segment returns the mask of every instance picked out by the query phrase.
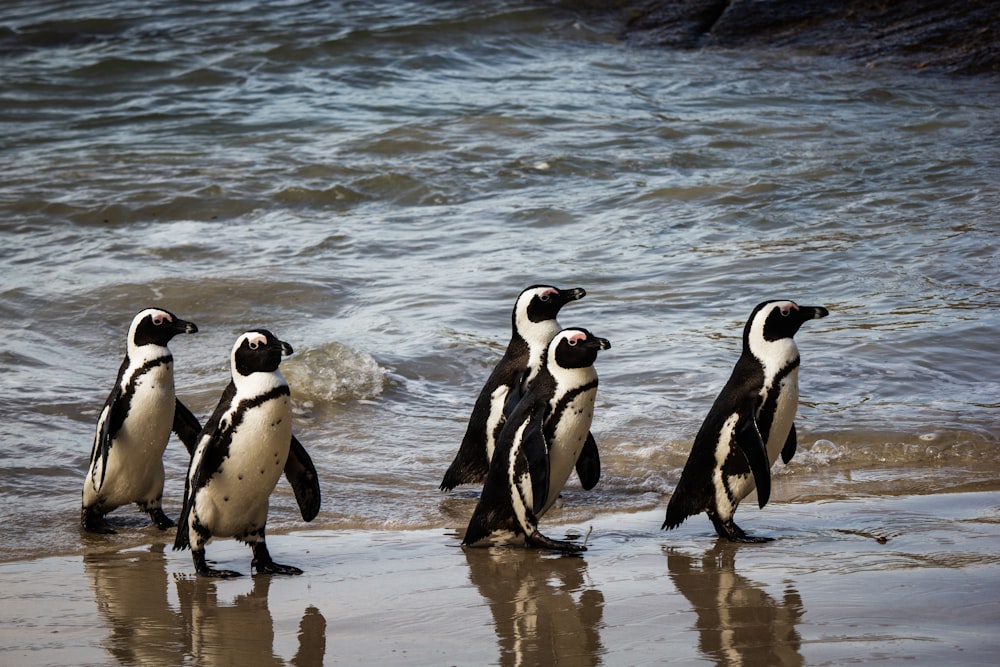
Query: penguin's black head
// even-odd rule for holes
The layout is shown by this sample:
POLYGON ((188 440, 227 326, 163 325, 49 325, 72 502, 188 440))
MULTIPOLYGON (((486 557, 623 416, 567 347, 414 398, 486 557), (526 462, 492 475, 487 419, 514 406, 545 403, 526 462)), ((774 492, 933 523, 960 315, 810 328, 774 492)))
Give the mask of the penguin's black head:
POLYGON ((182 320, 166 310, 154 308, 148 308, 138 313, 133 319, 130 329, 129 341, 136 346, 151 345, 149 344, 164 346, 176 335, 182 333, 194 333, 199 330, 194 323, 182 320))
POLYGON ((744 330, 744 340, 748 344, 758 336, 764 341, 771 342, 785 338, 792 338, 805 321, 825 317, 830 313, 826 308, 819 306, 800 306, 791 301, 766 301, 757 305, 749 317, 744 330))
POLYGON ((548 320, 554 320, 563 306, 568 303, 583 298, 586 294, 585 290, 581 288, 561 289, 546 285, 534 285, 523 290, 516 301, 513 314, 515 329, 523 316, 525 322, 537 323, 548 320))
POLYGON ((587 330, 580 328, 568 328, 559 332, 552 340, 549 347, 549 356, 560 368, 585 368, 593 365, 600 350, 608 349, 612 346, 607 339, 596 337, 587 330))
POLYGON ((241 375, 246 376, 256 372, 272 372, 278 369, 282 355, 287 356, 293 353, 292 347, 287 343, 280 340, 268 330, 260 329, 248 331, 237 339, 232 352, 232 362, 234 371, 241 375))

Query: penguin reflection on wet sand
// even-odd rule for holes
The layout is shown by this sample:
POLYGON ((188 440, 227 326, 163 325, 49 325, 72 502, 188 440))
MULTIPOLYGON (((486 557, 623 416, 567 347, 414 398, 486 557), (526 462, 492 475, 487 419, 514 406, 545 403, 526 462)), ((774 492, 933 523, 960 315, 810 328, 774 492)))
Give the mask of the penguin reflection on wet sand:
MULTIPOLYGON (((184 657, 187 663, 201 667, 229 667, 233 665, 251 665, 255 667, 322 667, 325 661, 327 621, 319 609, 311 604, 305 607, 296 633, 290 624, 295 617, 289 609, 283 607, 277 628, 268 604, 272 577, 255 577, 250 590, 231 597, 222 590, 216 581, 201 578, 175 577, 175 583, 181 621, 174 626, 183 636, 184 657), (291 649, 297 636, 296 654, 286 660, 276 650, 291 649)), ((157 664, 184 664, 183 659, 170 663, 162 662, 157 664)))
POLYGON ((176 334, 198 332, 198 326, 160 308, 147 308, 135 315, 127 332, 126 353, 117 375, 116 382, 105 403, 97 424, 89 465, 82 493, 81 527, 88 532, 112 534, 117 532, 106 523, 105 515, 123 505, 134 503, 162 530, 173 527, 175 523, 163 513, 161 504, 164 485, 163 456, 172 431, 177 434, 190 454, 194 449, 201 426, 196 417, 175 397, 173 359, 168 344, 176 334))
MULTIPOLYGON (((440 484, 441 490, 448 491, 462 484, 483 483, 487 476, 497 440, 507 417, 539 372, 547 346, 560 329, 556 317, 563 306, 584 297, 586 293, 583 288, 561 289, 546 285, 534 285, 523 290, 516 300, 512 313, 512 334, 506 350, 482 389, 475 403, 459 451, 440 484)), ((590 435, 576 465, 583 489, 589 490, 595 486, 600 477, 600 462, 595 440, 590 435)))
POLYGON ((598 384, 597 374, 593 366, 599 351, 610 348, 610 343, 584 329, 568 328, 558 333, 549 344, 542 368, 506 421, 500 434, 484 487, 465 534, 462 544, 474 546, 502 543, 523 539, 528 546, 571 552, 586 550, 583 545, 550 539, 539 533, 538 522, 559 496, 589 436, 598 384))
POLYGON ((174 545, 175 550, 190 548, 197 573, 204 576, 225 577, 239 576, 239 572, 212 569, 206 560, 205 546, 214 537, 232 537, 250 545, 253 551, 252 567, 260 574, 301 574, 301 569, 273 562, 265 542, 265 530, 270 496, 283 472, 291 485, 304 521, 310 521, 317 515, 320 504, 320 490, 314 465, 306 451, 292 433, 290 388, 278 369, 282 356, 292 354, 292 348, 269 331, 261 329, 246 332, 238 338, 231 351, 232 380, 225 390, 216 409, 202 431, 188 470, 183 508, 174 545))
POLYGON ((583 558, 567 558, 557 554, 545 556, 522 549, 465 549, 469 578, 489 607, 492 615, 500 655, 491 663, 499 665, 598 665, 607 653, 600 636, 605 602, 603 594, 593 583, 587 571, 587 561, 583 558))
POLYGON ((771 597, 765 587, 737 573, 735 562, 737 548, 725 542, 716 542, 712 549, 701 555, 691 555, 672 549, 666 550, 668 574, 676 588, 688 601, 697 616, 694 626, 699 634, 698 646, 704 657, 719 667, 736 667, 740 665, 768 665, 791 667, 805 664, 801 651, 801 639, 798 628, 805 610, 801 596, 793 585, 786 582, 780 598, 771 597))
POLYGON ((797 441, 794 423, 799 396, 798 383, 799 353, 793 337, 805 321, 828 316, 828 310, 823 307, 799 306, 791 301, 765 301, 754 308, 744 328, 742 353, 728 381, 712 406, 696 437, 676 489, 670 499, 662 528, 673 529, 688 517, 706 511, 720 537, 735 542, 767 542, 772 538, 750 537, 734 523, 733 517, 739 503, 756 488, 759 507, 765 507, 770 495, 770 469, 780 454, 784 463, 788 463, 796 451, 797 441))

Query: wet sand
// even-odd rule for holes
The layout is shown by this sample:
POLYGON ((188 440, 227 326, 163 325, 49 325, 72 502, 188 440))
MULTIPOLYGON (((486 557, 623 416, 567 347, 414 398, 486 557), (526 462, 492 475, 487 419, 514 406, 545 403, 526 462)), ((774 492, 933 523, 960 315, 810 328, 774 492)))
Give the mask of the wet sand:
MULTIPOLYGON (((165 539, 126 549, 94 548, 82 556, 56 556, 0 564, 0 665, 229 664, 260 665, 379 664, 475 665, 484 664, 600 664, 839 665, 852 662, 885 665, 994 665, 1000 644, 1000 491, 771 504, 763 511, 745 507, 736 517, 748 532, 778 538, 765 546, 719 544, 706 518, 697 516, 672 533, 660 532, 661 511, 600 517, 585 525, 543 524, 551 537, 590 533, 588 551, 580 558, 514 548, 463 550, 454 531, 313 531, 270 536, 269 543, 276 560, 304 568, 300 577, 245 577, 225 581, 194 578, 189 552, 173 552, 165 539)), ((209 557, 221 566, 249 572, 248 548, 226 539, 209 546, 209 557)))

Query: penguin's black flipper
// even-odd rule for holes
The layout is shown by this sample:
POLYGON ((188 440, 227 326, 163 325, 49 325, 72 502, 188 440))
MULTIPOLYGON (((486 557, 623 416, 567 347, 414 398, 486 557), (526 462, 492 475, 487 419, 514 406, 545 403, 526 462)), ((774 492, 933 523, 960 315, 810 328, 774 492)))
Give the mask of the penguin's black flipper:
POLYGON ((531 482, 532 496, 532 512, 537 514, 545 504, 549 490, 549 467, 548 444, 545 439, 544 428, 546 410, 537 410, 531 417, 522 434, 519 455, 524 459, 531 482))
POLYGON ((294 492, 303 520, 309 522, 317 516, 320 508, 321 496, 317 473, 314 465, 302 444, 292 434, 289 453, 284 469, 284 473, 294 492))
POLYGON ((588 435, 575 466, 577 474, 584 490, 590 490, 596 485, 600 478, 600 458, 596 441, 592 433, 588 433, 588 435))
POLYGON ((735 438, 737 446, 743 451, 753 475, 757 493, 759 507, 762 508, 768 503, 771 485, 770 474, 770 464, 764 443, 751 408, 741 418, 735 429, 735 438))
POLYGON ((122 380, 129 365, 129 359, 126 355, 120 367, 115 384, 106 401, 100 418, 91 457, 92 465, 95 460, 100 460, 100 477, 94 476, 95 488, 99 491, 105 478, 109 452, 114 438, 122 426, 129 411, 129 402, 125 400, 125 394, 122 389, 122 380))
POLYGON ((222 418, 236 393, 236 386, 231 380, 223 393, 216 408, 205 424, 201 431, 185 477, 185 491, 181 513, 177 521, 177 528, 173 550, 182 550, 190 547, 189 536, 189 517, 194 496, 197 490, 206 484, 212 472, 217 469, 228 455, 228 442, 223 442, 222 435, 223 428, 222 418), (205 447, 199 448, 203 442, 205 447))
POLYGON ((195 416, 179 399, 175 399, 175 409, 172 430, 185 446, 188 452, 189 456, 193 456, 198 443, 198 437, 202 428, 201 424, 195 416))
POLYGON ((94 472, 92 480, 95 491, 99 491, 102 485, 106 471, 107 461, 107 457, 110 446, 111 439, 108 433, 108 422, 110 410, 110 398, 109 403, 104 406, 98 421, 97 427, 90 457, 90 467, 94 472), (99 467, 96 465, 99 460, 101 464, 99 467))
POLYGON ((794 422, 790 428, 788 436, 781 452, 781 456, 783 464, 788 464, 793 457, 797 449, 797 437, 794 422))

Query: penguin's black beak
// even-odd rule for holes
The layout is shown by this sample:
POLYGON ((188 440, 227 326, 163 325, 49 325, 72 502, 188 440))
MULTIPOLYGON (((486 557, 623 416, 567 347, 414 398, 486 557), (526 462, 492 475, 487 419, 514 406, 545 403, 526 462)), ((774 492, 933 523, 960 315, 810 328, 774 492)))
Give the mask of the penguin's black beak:
POLYGON ((569 302, 581 299, 586 295, 586 291, 582 288, 569 288, 571 289, 559 290, 560 296, 564 304, 569 302))
POLYGON ((603 350, 610 349, 611 345, 610 341, 604 338, 595 337, 595 341, 600 349, 603 350))
POLYGON ((829 311, 825 307, 819 306, 799 306, 799 311, 803 320, 814 319, 820 319, 829 315, 829 311))
POLYGON ((171 329, 178 334, 182 333, 187 334, 198 332, 198 327, 193 322, 187 321, 177 318, 175 318, 171 324, 171 329))
POLYGON ((282 355, 284 356, 288 356, 292 355, 294 351, 292 347, 289 343, 275 339, 274 344, 279 347, 282 355))

